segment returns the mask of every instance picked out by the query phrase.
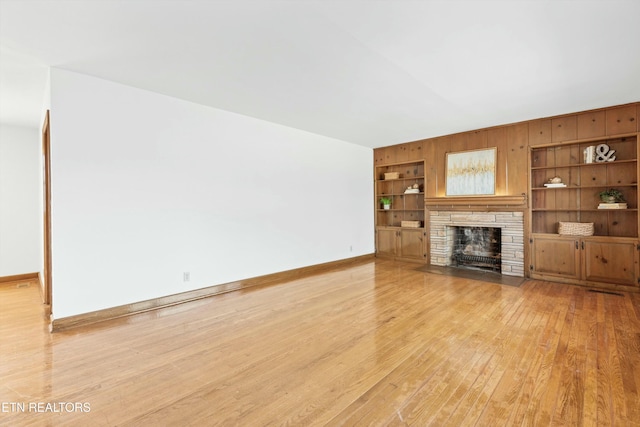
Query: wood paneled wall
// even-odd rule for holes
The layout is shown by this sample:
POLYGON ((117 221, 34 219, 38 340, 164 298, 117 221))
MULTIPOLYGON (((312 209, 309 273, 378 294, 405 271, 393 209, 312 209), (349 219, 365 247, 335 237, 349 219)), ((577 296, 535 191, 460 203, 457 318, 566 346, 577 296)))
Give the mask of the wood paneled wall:
POLYGON ((447 153, 486 148, 497 147, 496 195, 520 195, 527 192, 527 183, 528 147, 583 139, 614 136, 640 131, 640 102, 635 103, 533 120, 512 124, 476 130, 379 148, 374 150, 374 161, 376 166, 422 159, 426 160, 426 170, 425 197, 445 197, 445 166, 447 153))

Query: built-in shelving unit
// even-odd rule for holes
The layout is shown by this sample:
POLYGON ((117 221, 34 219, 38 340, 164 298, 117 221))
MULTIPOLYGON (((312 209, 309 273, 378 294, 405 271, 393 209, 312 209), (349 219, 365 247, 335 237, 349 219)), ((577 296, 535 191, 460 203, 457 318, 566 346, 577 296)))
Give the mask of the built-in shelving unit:
POLYGON ((531 149, 531 193, 532 233, 556 233, 559 221, 576 222, 594 222, 594 235, 603 236, 638 237, 638 183, 637 136, 635 134, 619 138, 573 143, 567 143, 531 149), (600 201, 599 193, 609 188, 616 188, 622 192, 628 205, 628 209, 598 209, 600 201), (605 144, 615 151, 616 161, 584 163, 584 150, 600 144, 605 144), (561 178, 566 187, 556 188, 548 188, 543 185, 554 177, 561 178))
POLYGON ((556 278, 573 283, 607 287, 638 286, 638 232, 639 228, 638 205, 638 133, 634 133, 611 138, 572 141, 530 148, 530 195, 532 260, 531 267, 532 277, 545 279, 556 278), (600 193, 611 188, 619 190, 623 194, 626 204, 625 209, 605 209, 601 207, 600 193), (558 227, 560 222, 593 224, 593 235, 558 235, 558 227), (592 147, 600 147, 602 152, 607 152, 609 159, 601 157, 596 160, 585 154, 592 147), (562 181, 563 187, 548 187, 553 177, 562 181))
POLYGON ((425 222, 425 205, 424 201, 425 171, 424 161, 415 161, 377 166, 375 170, 376 246, 378 255, 417 260, 426 260, 426 235, 424 226, 425 222), (385 208, 381 201, 382 197, 392 199, 389 207, 385 208))

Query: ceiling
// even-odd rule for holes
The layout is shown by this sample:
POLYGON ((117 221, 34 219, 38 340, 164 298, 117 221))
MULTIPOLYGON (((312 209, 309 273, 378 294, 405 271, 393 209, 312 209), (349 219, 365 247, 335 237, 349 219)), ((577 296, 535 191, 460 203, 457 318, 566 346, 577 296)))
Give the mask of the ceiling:
POLYGON ((374 148, 484 127, 638 101, 640 96, 640 0, 448 0, 288 1, 205 0, 0 0, 0 123, 39 127, 49 66, 74 71, 374 148))

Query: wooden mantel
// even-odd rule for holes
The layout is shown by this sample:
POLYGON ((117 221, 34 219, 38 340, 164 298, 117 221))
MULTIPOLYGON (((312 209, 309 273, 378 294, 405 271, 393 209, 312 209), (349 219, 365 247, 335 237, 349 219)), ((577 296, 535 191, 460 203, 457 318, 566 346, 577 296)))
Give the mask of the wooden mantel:
POLYGON ((509 208, 518 210, 527 208, 527 198, 525 193, 518 195, 490 196, 462 196, 440 197, 429 197, 425 198, 425 205, 427 209, 433 210, 469 208, 509 208))

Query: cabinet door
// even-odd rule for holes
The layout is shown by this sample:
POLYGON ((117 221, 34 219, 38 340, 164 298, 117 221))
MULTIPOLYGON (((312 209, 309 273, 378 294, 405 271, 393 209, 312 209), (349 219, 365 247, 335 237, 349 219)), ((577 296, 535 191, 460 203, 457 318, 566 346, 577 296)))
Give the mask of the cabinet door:
POLYGON ((409 144, 409 160, 423 160, 424 158, 423 147, 423 141, 416 141, 409 144))
MULTIPOLYGON (((385 164, 386 152, 386 148, 376 148, 378 149, 374 149, 374 162, 375 166, 380 166, 384 164, 385 164)), ((375 177, 374 179, 379 179, 379 177, 375 177)))
POLYGON ((575 140, 577 137, 577 116, 573 115, 574 116, 568 116, 560 117, 552 119, 551 128, 552 142, 557 142, 575 140))
POLYGON ((376 253, 379 255, 396 256, 397 236, 396 238, 397 231, 396 229, 386 228, 378 228, 376 231, 376 253))
POLYGON ((605 111, 596 111, 594 112, 589 112, 577 115, 577 138, 581 139, 599 137, 603 137, 605 134, 605 111))
POLYGON ((573 238, 562 238, 558 236, 541 237, 535 236, 533 243, 533 248, 532 255, 534 272, 540 274, 556 276, 573 279, 579 279, 580 271, 580 253, 577 248, 578 244, 578 240, 573 238))
POLYGON ((603 242, 584 240, 584 278, 589 281, 638 286, 638 250, 635 242, 603 242))
POLYGON ((400 230, 399 256, 404 258, 421 259, 421 260, 425 258, 425 248, 424 229, 405 229, 400 230))
POLYGON ((607 135, 611 135, 629 133, 635 132, 637 127, 635 122, 636 118, 636 104, 629 105, 606 110, 606 129, 607 135))

